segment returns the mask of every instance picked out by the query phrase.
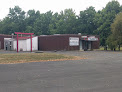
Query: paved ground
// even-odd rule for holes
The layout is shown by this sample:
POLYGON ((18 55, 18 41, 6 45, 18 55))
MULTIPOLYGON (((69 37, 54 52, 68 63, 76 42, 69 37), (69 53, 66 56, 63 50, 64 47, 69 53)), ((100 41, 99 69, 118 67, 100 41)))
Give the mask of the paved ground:
POLYGON ((47 62, 26 63, 24 64, 16 64, 0 65, 0 92, 122 92, 122 52, 116 52, 92 51, 80 52, 76 51, 72 52, 73 51, 70 51, 66 52, 52 52, 54 53, 63 54, 74 55, 88 58, 84 60, 68 61, 59 61, 51 62, 53 61, 47 62))
MULTIPOLYGON (((10 51, 0 50, 0 54, 7 54, 5 53, 9 54, 14 53, 18 53, 15 51, 10 51)), ((28 52, 30 51, 27 52, 19 51, 19 53, 35 53, 33 52, 28 52)))

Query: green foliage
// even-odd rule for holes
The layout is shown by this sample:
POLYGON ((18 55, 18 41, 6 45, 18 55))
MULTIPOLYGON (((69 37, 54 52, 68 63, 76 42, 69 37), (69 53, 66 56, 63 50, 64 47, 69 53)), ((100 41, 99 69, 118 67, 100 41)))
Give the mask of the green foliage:
POLYGON ((57 25, 60 18, 59 19, 59 15, 60 14, 56 13, 52 16, 51 24, 50 22, 49 27, 50 34, 53 34, 51 35, 56 34, 58 33, 57 30, 57 25))
POLYGON ((76 16, 73 10, 71 9, 66 9, 60 13, 58 17, 59 17, 59 19, 56 24, 57 32, 57 33, 61 34, 59 33, 64 34, 75 34, 77 30, 75 30, 75 26, 76 28, 75 24, 76 20, 76 16))
POLYGON ((81 11, 80 14, 80 16, 78 18, 78 32, 84 34, 90 35, 94 33, 93 32, 96 28, 96 26, 93 21, 95 16, 96 12, 94 8, 95 7, 90 6, 92 7, 87 8, 85 11, 81 11))
POLYGON ((94 32, 95 34, 100 35, 100 37, 101 45, 105 46, 106 44, 105 45, 108 36, 111 34, 111 23, 113 23, 113 21, 117 13, 118 14, 119 13, 121 9, 120 5, 118 1, 112 0, 114 1, 109 2, 106 6, 106 7, 101 10, 103 11, 98 11, 96 15, 95 14, 94 23, 95 23, 97 28, 94 32))
POLYGON ((107 45, 108 43, 109 47, 113 47, 113 45, 115 49, 119 44, 119 48, 122 44, 122 12, 121 12, 117 15, 116 16, 116 17, 114 21, 111 25, 111 27, 112 35, 109 36, 107 40, 107 45))
POLYGON ((120 14, 117 14, 115 19, 111 26, 111 29, 114 39, 118 42, 116 43, 121 45, 122 43, 122 12, 118 13, 120 14))
POLYGON ((26 28, 25 32, 31 32, 36 33, 36 35, 41 33, 37 31, 41 31, 38 29, 37 30, 37 25, 35 25, 38 20, 39 20, 40 16, 40 12, 38 10, 37 12, 34 10, 29 10, 27 13, 27 17, 25 21, 26 23, 26 28))
POLYGON ((106 43, 111 50, 112 50, 118 46, 116 45, 117 43, 114 38, 113 35, 110 35, 107 39, 106 43))
POLYGON ((96 12, 94 8, 94 7, 91 6, 85 10, 84 11, 80 11, 80 15, 76 15, 74 10, 70 9, 64 9, 66 10, 59 12, 61 13, 54 13, 51 11, 49 11, 45 13, 40 14, 40 11, 30 10, 26 12, 22 10, 19 6, 15 6, 14 8, 11 8, 10 7, 8 16, 4 18, 4 19, 0 21, 0 34, 11 34, 15 32, 31 32, 36 34, 34 35, 41 35, 60 34, 75 34, 80 33, 86 35, 99 35, 100 37, 100 44, 103 46, 107 45, 105 44, 111 44, 111 43, 109 43, 109 40, 111 40, 115 39, 115 40, 114 44, 112 43, 112 48, 113 47, 117 47, 115 46, 117 40, 117 44, 121 44, 120 38, 121 39, 122 39, 120 34, 122 33, 120 32, 119 32, 120 22, 118 25, 115 21, 115 24, 113 24, 114 19, 117 20, 119 19, 115 19, 115 16, 120 12, 122 12, 122 7, 119 3, 118 1, 113 0, 107 4, 105 8, 96 12), (118 27, 117 31, 115 31, 115 28, 118 27), (116 39, 114 38, 113 39, 113 36, 117 38, 116 39), (119 33, 118 36, 117 37, 117 33, 119 33), (111 27, 113 31, 111 31, 111 27), (117 24, 117 26, 114 25, 117 24), (111 25, 112 23, 112 26, 111 25))
POLYGON ((25 20, 24 22, 25 18, 25 12, 21 10, 22 9, 18 6, 13 7, 15 8, 10 8, 9 13, 7 17, 3 19, 4 20, 0 22, 0 27, 1 25, 0 29, 1 31, 0 32, 3 34, 12 34, 14 32, 21 32, 25 31, 25 20))
POLYGON ((17 23, 17 21, 18 23, 20 19, 21 20, 25 19, 25 12, 23 11, 22 10, 19 6, 15 6, 14 8, 10 8, 9 11, 8 17, 12 20, 17 23))

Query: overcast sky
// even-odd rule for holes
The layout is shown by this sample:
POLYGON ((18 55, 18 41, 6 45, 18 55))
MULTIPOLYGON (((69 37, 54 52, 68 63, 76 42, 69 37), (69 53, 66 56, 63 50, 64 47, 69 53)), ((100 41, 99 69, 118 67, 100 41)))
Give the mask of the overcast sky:
MULTIPOLYGON (((79 10, 80 11, 84 10, 90 6, 96 7, 95 8, 96 10, 100 10, 104 7, 105 7, 108 2, 113 0, 1 0, 0 5, 0 19, 4 18, 9 12, 9 8, 12 8, 17 5, 21 8, 26 12, 31 9, 38 10, 42 13, 44 13, 50 10, 54 12, 54 13, 56 12, 60 12, 62 10, 72 8, 74 11, 75 9, 76 14, 79 14, 79 10)), ((121 5, 122 5, 122 0, 118 0, 121 5)))

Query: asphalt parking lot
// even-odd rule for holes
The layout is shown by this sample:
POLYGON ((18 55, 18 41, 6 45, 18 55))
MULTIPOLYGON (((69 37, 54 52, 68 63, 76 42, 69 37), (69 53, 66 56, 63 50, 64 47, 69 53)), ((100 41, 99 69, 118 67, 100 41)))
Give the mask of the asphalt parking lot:
POLYGON ((84 52, 76 51, 60 51, 56 52, 47 52, 49 53, 53 53, 71 55, 83 57, 87 59, 68 61, 58 61, 40 62, 29 63, 17 64, 1 64, 0 67, 0 92, 122 92, 122 52, 101 51, 88 51, 84 52))

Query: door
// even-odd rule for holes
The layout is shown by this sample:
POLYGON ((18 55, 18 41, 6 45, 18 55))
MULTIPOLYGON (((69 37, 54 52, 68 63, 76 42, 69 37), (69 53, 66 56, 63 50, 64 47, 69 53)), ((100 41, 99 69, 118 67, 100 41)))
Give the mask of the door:
POLYGON ((92 50, 91 49, 91 41, 89 41, 88 44, 88 49, 92 50))
POLYGON ((88 41, 84 41, 84 51, 87 51, 88 49, 88 41))

